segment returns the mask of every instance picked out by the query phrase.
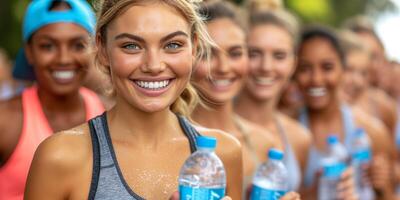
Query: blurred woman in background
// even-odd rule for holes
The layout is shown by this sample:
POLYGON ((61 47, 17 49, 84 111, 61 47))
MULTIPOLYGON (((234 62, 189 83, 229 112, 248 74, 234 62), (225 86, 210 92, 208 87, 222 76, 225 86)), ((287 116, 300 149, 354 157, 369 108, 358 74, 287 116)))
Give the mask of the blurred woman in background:
POLYGON ((248 37, 249 59, 249 76, 242 91, 235 102, 235 111, 241 116, 261 126, 267 130, 271 137, 275 138, 277 146, 284 151, 284 162, 289 170, 290 176, 289 184, 290 190, 299 191, 302 178, 302 173, 305 169, 309 147, 311 144, 311 137, 302 126, 277 110, 277 106, 282 90, 288 82, 295 68, 295 48, 297 41, 297 25, 295 19, 290 15, 283 11, 265 11, 252 14, 250 18, 250 29, 248 37))
MULTIPOLYGON (((233 135, 241 142, 243 150, 243 164, 244 188, 247 189, 251 184, 252 178, 258 166, 267 159, 266 153, 275 143, 273 137, 261 127, 254 124, 240 117, 234 113, 233 106, 234 97, 239 93, 247 76, 248 64, 246 34, 235 11, 235 7, 231 3, 220 1, 214 1, 203 6, 200 11, 206 19, 207 27, 209 33, 211 37, 215 42, 217 46, 212 49, 212 54, 210 66, 206 60, 200 61, 193 75, 192 82, 199 93, 203 101, 202 105, 197 106, 192 115, 193 120, 203 126, 210 128, 221 129, 233 135)), ((295 194, 289 194, 283 199, 297 199, 295 194)))
MULTIPOLYGON (((309 159, 305 176, 305 185, 310 188, 316 188, 318 183, 316 174, 320 171, 320 160, 323 152, 327 150, 326 140, 329 135, 333 134, 337 135, 340 141, 350 150, 356 128, 361 127, 365 129, 372 143, 373 159, 369 178, 377 191, 380 191, 377 194, 380 199, 391 199, 393 194, 393 186, 391 180, 391 144, 388 135, 383 126, 377 126, 373 123, 374 119, 362 112, 351 108, 342 102, 338 95, 345 67, 345 54, 335 33, 327 28, 319 27, 312 27, 302 32, 298 54, 298 66, 295 74, 295 78, 304 97, 305 107, 300 114, 299 118, 301 123, 310 128, 314 142, 309 153, 309 159)), ((354 199, 357 197, 350 170, 347 170, 342 176, 342 181, 347 183, 338 185, 338 197, 342 199, 354 199), (343 190, 344 185, 350 186, 348 190, 343 190)))

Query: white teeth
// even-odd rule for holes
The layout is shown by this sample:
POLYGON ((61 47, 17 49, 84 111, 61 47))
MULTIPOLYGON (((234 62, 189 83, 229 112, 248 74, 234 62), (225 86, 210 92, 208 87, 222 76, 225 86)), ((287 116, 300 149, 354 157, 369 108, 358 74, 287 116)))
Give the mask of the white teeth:
POLYGON ((163 81, 135 81, 136 85, 137 85, 142 88, 154 90, 158 90, 164 88, 168 86, 170 82, 169 80, 165 80, 163 81))
POLYGON ((222 87, 229 86, 232 82, 233 81, 228 79, 224 79, 222 80, 212 80, 212 83, 216 86, 222 87))
POLYGON ((254 79, 257 84, 264 85, 270 85, 274 83, 275 79, 276 78, 266 77, 255 77, 254 79))
POLYGON ((69 70, 71 71, 54 71, 52 72, 52 76, 58 79, 71 79, 75 76, 76 72, 73 70, 69 70))
POLYGON ((311 96, 316 97, 321 97, 326 95, 327 91, 327 89, 323 87, 315 87, 317 88, 312 88, 308 90, 308 94, 311 96))

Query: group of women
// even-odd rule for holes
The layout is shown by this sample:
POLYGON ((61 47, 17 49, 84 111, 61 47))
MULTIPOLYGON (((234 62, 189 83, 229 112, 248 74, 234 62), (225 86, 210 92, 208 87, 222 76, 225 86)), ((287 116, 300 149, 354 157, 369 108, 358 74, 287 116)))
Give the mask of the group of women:
MULTIPOLYGON (((0 130, 0 199, 179 199, 177 180, 180 168, 188 156, 196 150, 195 137, 202 135, 215 137, 218 142, 216 152, 224 164, 227 175, 227 191, 225 199, 247 199, 251 186, 251 178, 258 166, 267 159, 266 153, 271 147, 284 151, 284 163, 289 172, 289 192, 281 200, 317 199, 318 178, 321 174, 320 162, 322 154, 327 150, 326 138, 334 132, 348 149, 357 128, 365 129, 371 141, 373 154, 372 162, 365 170, 365 178, 373 186, 377 199, 394 199, 398 170, 392 132, 393 128, 356 101, 369 93, 368 74, 371 56, 368 48, 344 48, 335 32, 328 28, 317 26, 300 31, 295 18, 284 10, 267 10, 250 12, 247 21, 234 5, 226 1, 209 1, 204 3, 193 0, 104 0, 97 3, 97 24, 89 4, 80 0, 42 0, 32 2, 27 9, 23 28, 24 56, 30 65, 17 66, 31 69, 37 83, 23 91, 21 95, 1 103, 0 130), (94 62, 104 76, 94 85, 109 81, 111 87, 107 87, 108 101, 83 87, 83 83, 94 62), (292 88, 301 95, 302 107, 290 117, 281 112, 281 96, 292 88), (109 106, 109 98, 116 104, 104 112, 109 106)), ((361 195, 356 190, 351 166, 343 173, 337 188, 339 198, 345 200, 359 199, 361 195)), ((30 70, 18 70, 24 74, 30 70)))

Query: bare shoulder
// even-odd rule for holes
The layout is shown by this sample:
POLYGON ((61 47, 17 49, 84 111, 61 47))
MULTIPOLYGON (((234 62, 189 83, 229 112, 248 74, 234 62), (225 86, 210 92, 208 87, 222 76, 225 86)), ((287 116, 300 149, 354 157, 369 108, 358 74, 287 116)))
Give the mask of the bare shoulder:
POLYGON ((54 169, 57 169, 59 173, 73 172, 80 167, 89 160, 91 161, 92 152, 91 145, 91 141, 89 129, 86 123, 77 127, 57 133, 48 138, 43 142, 39 146, 35 154, 34 163, 43 166, 48 166, 54 169))
POLYGON ((371 89, 370 92, 370 97, 375 99, 376 102, 377 100, 378 106, 379 108, 382 113, 387 113, 387 112, 391 113, 392 112, 396 112, 396 103, 394 99, 393 99, 387 94, 383 91, 379 89, 371 89))
POLYGON ((215 129, 210 129, 205 127, 199 126, 195 126, 195 129, 201 134, 205 136, 209 136, 214 137, 217 139, 217 152, 223 153, 224 154, 229 153, 227 154, 241 152, 241 145, 239 141, 233 136, 221 130, 215 129))
POLYGON ((308 129, 306 128, 298 122, 293 119, 289 117, 284 114, 279 114, 279 118, 280 118, 285 128, 287 131, 286 135, 287 133, 291 138, 295 138, 298 143, 303 146, 310 146, 312 142, 312 136, 308 129))
POLYGON ((92 168, 92 160, 91 141, 88 126, 85 124, 53 135, 40 144, 36 152, 29 171, 25 193, 25 199, 64 199, 69 196, 76 193, 83 197, 82 190, 87 191, 88 183, 90 179, 90 171, 92 168), (78 187, 76 183, 81 183, 78 187))
POLYGON ((239 121, 240 120, 244 127, 247 131, 247 133, 250 137, 251 142, 254 144, 258 144, 257 146, 263 147, 268 149, 272 147, 276 147, 277 141, 278 140, 270 131, 263 127, 248 120, 238 116, 239 121))
POLYGON ((357 107, 353 107, 352 110, 354 114, 355 119, 357 124, 363 128, 372 130, 372 132, 384 132, 388 133, 389 131, 383 122, 378 119, 379 118, 374 117, 361 109, 357 107))

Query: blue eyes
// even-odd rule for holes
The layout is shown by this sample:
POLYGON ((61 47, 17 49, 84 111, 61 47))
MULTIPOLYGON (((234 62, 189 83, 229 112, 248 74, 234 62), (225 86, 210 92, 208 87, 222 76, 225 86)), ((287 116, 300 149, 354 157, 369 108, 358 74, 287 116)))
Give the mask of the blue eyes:
POLYGON ((170 43, 168 44, 167 44, 165 48, 168 49, 174 50, 179 48, 183 45, 181 45, 177 43, 170 43))
MULTIPOLYGON (((175 51, 180 49, 183 45, 179 43, 175 42, 171 42, 164 46, 164 49, 168 51, 175 51)), ((121 47, 124 49, 130 51, 137 51, 142 49, 142 47, 138 45, 133 43, 128 43, 130 44, 126 44, 121 47)))
POLYGON ((126 44, 128 45, 124 45, 123 48, 129 50, 137 50, 141 48, 137 45, 135 44, 126 44))

